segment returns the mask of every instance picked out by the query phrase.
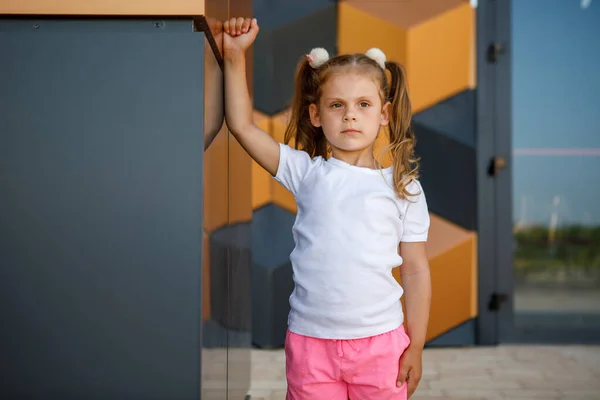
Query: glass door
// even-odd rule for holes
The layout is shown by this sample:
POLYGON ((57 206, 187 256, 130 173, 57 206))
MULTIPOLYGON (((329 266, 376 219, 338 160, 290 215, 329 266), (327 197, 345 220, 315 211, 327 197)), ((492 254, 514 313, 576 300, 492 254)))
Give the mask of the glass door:
MULTIPOLYGON (((600 2, 556 0, 534 1, 514 1, 510 2, 509 57, 508 99, 498 98, 510 107, 505 114, 510 115, 510 138, 504 138, 496 131, 496 142, 510 143, 512 164, 508 170, 511 194, 497 193, 496 210, 508 210, 501 206, 502 201, 510 201, 512 208, 512 241, 497 250, 512 254, 511 264, 497 266, 511 269, 510 274, 499 274, 511 280, 512 294, 504 320, 500 320, 500 341, 557 342, 600 342, 600 75, 597 70, 600 63, 600 2)), ((509 217, 498 214, 497 219, 509 217)))
MULTIPOLYGON (((229 131, 224 120, 223 30, 223 22, 235 15, 252 15, 251 2, 247 0, 206 0, 206 16, 196 20, 197 28, 205 33, 204 102, 204 200, 202 330, 202 378, 201 399, 227 399, 242 400, 246 398, 250 389, 251 350, 251 303, 250 282, 252 209, 251 200, 251 160, 229 131)), ((248 67, 252 65, 251 52, 248 52, 248 67)), ((247 75, 252 76, 251 68, 247 75)))
POLYGON ((219 64, 222 34, 220 34, 222 23, 227 17, 227 6, 215 10, 211 3, 207 3, 207 16, 199 18, 196 22, 197 29, 204 32, 204 126, 204 152, 203 247, 202 274, 202 340, 201 368, 202 374, 201 399, 227 399, 228 367, 228 333, 224 326, 229 314, 228 288, 229 280, 228 235, 229 211, 228 159, 229 143, 227 131, 224 122, 223 95, 223 73, 219 64))

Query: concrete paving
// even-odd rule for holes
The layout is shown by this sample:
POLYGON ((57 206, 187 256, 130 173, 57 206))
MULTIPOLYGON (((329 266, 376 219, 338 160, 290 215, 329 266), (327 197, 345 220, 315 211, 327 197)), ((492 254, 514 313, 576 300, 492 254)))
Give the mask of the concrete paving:
MULTIPOLYGON (((516 346, 511 346, 425 349, 424 354, 424 375, 417 391, 411 400, 455 400, 466 399, 495 400, 504 399, 519 400, 523 399, 568 400, 600 400, 600 346, 516 346)), ((286 387, 285 374, 285 357, 282 350, 252 350, 251 359, 251 394, 253 400, 284 400, 286 387)))

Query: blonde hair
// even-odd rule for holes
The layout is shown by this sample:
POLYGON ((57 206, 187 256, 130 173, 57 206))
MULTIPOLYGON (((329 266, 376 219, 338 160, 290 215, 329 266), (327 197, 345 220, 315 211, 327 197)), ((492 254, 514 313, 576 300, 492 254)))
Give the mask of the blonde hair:
POLYGON ((414 179, 418 179, 418 171, 419 159, 414 155, 415 137, 411 129, 412 109, 408 91, 406 74, 403 66, 395 62, 386 61, 385 66, 391 77, 389 82, 384 70, 375 60, 363 54, 351 54, 332 57, 317 67, 310 66, 308 57, 303 58, 297 67, 295 79, 295 92, 292 103, 290 119, 285 132, 284 142, 288 144, 294 139, 295 148, 307 152, 311 157, 320 156, 327 158, 328 144, 321 127, 314 127, 310 122, 309 108, 311 104, 318 104, 322 93, 322 87, 332 74, 352 70, 373 74, 379 82, 382 106, 389 101, 391 105, 388 130, 389 134, 389 144, 382 150, 391 154, 393 169, 393 184, 396 194, 403 199, 416 194, 407 191, 407 187, 414 179))

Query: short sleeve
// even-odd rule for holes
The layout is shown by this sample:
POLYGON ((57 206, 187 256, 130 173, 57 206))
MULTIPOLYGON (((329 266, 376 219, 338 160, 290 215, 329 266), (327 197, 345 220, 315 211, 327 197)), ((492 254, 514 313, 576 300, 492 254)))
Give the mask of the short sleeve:
POLYGON ((411 193, 418 193, 406 200, 407 205, 403 220, 403 234, 401 238, 401 242, 420 242, 427 241, 430 224, 430 220, 428 208, 425 195, 421 184, 416 180, 414 180, 407 189, 411 193))
POLYGON ((306 176, 317 164, 321 158, 317 157, 313 159, 304 151, 294 149, 283 143, 279 143, 280 149, 279 165, 276 174, 274 178, 295 196, 303 180, 306 176))

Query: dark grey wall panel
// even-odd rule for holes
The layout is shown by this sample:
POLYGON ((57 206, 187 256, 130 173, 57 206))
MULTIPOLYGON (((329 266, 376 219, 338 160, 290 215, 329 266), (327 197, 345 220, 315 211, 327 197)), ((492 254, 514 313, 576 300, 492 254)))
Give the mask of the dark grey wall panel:
POLYGON ((291 229, 297 216, 272 204, 255 211, 253 215, 252 230, 252 314, 253 321, 252 334, 253 343, 257 346, 267 348, 283 347, 287 328, 288 315, 290 310, 289 299, 294 286, 292 268, 289 257, 295 246, 291 229))
POLYGON ((465 346, 471 346, 476 344, 476 319, 471 319, 431 340, 426 343, 426 347, 465 346))
POLYGON ((415 151, 417 156, 421 157, 420 168, 421 177, 420 179, 425 191, 430 211, 467 229, 476 230, 476 157, 475 150, 445 135, 432 130, 415 122, 414 129, 417 138, 415 151))
POLYGON ((154 399, 198 399, 200 386, 201 260, 202 231, 203 105, 203 34, 192 32, 192 21, 130 21, 76 20, 0 21, 0 253, 0 352, 2 356, 0 398, 154 399))
POLYGON ((254 97, 254 104, 256 109, 269 115, 276 114, 289 106, 293 95, 295 70, 302 57, 315 47, 321 47, 326 48, 331 56, 335 55, 337 44, 337 8, 333 5, 312 14, 299 18, 296 14, 294 20, 285 25, 272 29, 265 29, 261 31, 254 45, 254 56, 253 75, 255 92, 254 97))
POLYGON ((223 399, 227 398, 242 400, 250 387, 251 348, 252 344, 251 334, 252 306, 250 269, 251 259, 251 223, 239 223, 227 226, 210 233, 210 288, 211 308, 210 319, 204 321, 202 338, 205 351, 210 348, 209 360, 203 362, 203 375, 212 381, 202 392, 209 399, 223 399), (224 381, 224 376, 219 377, 223 365, 227 366, 226 380, 227 384, 226 392, 222 390, 216 390, 215 386, 224 381))
POLYGON ((240 223, 221 228, 209 234, 210 246, 211 318, 225 328, 235 331, 243 331, 250 332, 251 326, 251 312, 250 307, 251 303, 250 280, 251 246, 251 223, 240 223))
POLYGON ((252 0, 253 14, 257 19, 261 29, 268 30, 272 30, 287 24, 299 18, 301 18, 333 6, 337 0, 305 0, 301 1, 295 0, 252 0))
POLYGON ((471 148, 475 148, 476 144, 475 123, 476 123, 475 108, 475 90, 466 90, 458 94, 416 114, 413 118, 414 122, 447 136, 471 148))
POLYGON ((284 262, 289 261, 289 257, 295 245, 293 239, 292 228, 297 216, 273 204, 269 204, 254 211, 252 225, 252 258, 253 262, 272 268, 277 266, 284 262))

